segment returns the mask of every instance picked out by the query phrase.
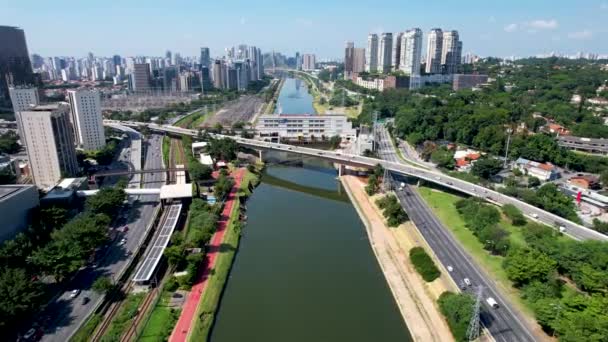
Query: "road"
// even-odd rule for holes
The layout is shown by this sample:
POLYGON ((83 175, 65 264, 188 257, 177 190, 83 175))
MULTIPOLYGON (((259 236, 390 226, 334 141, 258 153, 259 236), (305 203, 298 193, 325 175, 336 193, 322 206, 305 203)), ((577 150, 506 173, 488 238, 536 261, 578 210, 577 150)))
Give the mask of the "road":
MULTIPOLYGON (((158 204, 158 195, 147 195, 136 198, 131 198, 128 207, 124 212, 126 216, 124 220, 113 223, 112 229, 128 224, 129 230, 125 233, 118 233, 116 238, 109 245, 98 262, 99 266, 95 268, 86 268, 78 272, 64 293, 50 303, 42 315, 51 319, 43 326, 45 332, 41 341, 50 341, 65 342, 75 333, 80 325, 91 315, 102 300, 102 296, 91 290, 92 283, 100 276, 118 277, 129 263, 132 256, 142 242, 147 228, 158 204), (69 291, 73 289, 80 289, 81 293, 74 299, 69 299, 69 291), (118 243, 122 238, 126 238, 126 243, 120 247, 118 243), (85 296, 91 300, 86 304, 82 301, 85 296)), ((161 147, 161 136, 154 135, 143 144, 146 151, 144 169, 162 168, 161 147)), ((163 183, 164 173, 143 174, 144 188, 159 188, 163 183)), ((122 156, 135 159, 137 155, 121 153, 122 156)))
MULTIPOLYGON (((400 162, 383 160, 338 152, 321 150, 302 146, 294 146, 290 145, 216 134, 210 134, 217 138, 232 138, 240 145, 254 149, 286 151, 297 154, 310 156, 348 165, 369 167, 380 163, 384 168, 396 173, 413 176, 472 196, 479 197, 499 205, 512 204, 517 207, 527 216, 553 227, 562 226, 566 228, 565 234, 579 240, 591 239, 595 240, 608 241, 608 236, 533 206, 522 201, 476 184, 446 175, 436 170, 428 169, 417 165, 416 161, 411 160, 411 164, 405 164, 400 162)), ((177 134, 184 134, 196 137, 197 131, 173 126, 136 122, 120 122, 112 120, 103 120, 106 125, 117 123, 132 127, 144 125, 155 131, 177 134)))
MULTIPOLYGON (((490 277, 486 276, 481 269, 464 250, 448 230, 437 218, 415 189, 409 185, 401 176, 396 176, 393 181, 393 188, 397 189, 402 180, 406 185, 403 191, 395 191, 405 211, 421 233, 446 270, 448 265, 453 267, 453 271, 448 273, 456 284, 463 285, 463 279, 467 278, 471 281, 473 286, 467 288, 467 292, 473 292, 472 287, 479 286, 483 286, 483 312, 481 316, 481 321, 488 329, 496 341, 535 341, 530 332, 530 328, 524 324, 524 320, 499 293, 490 277), (489 297, 494 297, 501 307, 497 309, 490 308, 484 300, 489 297)), ((378 155, 383 159, 395 162, 401 162, 393 147, 388 134, 385 129, 380 129, 378 136, 378 155)))

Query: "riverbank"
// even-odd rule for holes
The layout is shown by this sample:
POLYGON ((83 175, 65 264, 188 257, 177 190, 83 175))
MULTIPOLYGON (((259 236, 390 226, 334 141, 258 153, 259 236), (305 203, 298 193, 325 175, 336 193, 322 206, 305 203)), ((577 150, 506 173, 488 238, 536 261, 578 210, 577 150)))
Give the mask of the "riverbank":
POLYGON ((341 180, 344 187, 366 228, 370 244, 379 263, 404 320, 408 327, 414 341, 454 341, 446 321, 435 302, 443 292, 456 290, 455 285, 448 278, 444 269, 439 278, 427 284, 416 271, 408 257, 410 249, 418 246, 428 249, 412 223, 408 222, 396 228, 388 228, 379 210, 374 202, 374 197, 368 197, 364 189, 365 183, 355 176, 342 176, 341 180))

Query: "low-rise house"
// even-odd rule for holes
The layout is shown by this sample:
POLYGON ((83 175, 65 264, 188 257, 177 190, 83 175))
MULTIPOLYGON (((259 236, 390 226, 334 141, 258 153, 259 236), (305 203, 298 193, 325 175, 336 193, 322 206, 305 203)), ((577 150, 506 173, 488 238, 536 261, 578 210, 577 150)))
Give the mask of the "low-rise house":
POLYGON ((559 176, 558 172, 555 166, 549 163, 542 163, 525 159, 523 158, 518 158, 514 164, 514 168, 516 168, 528 176, 532 176, 544 181, 556 180, 559 176))
POLYGON ((473 163, 481 157, 480 152, 469 149, 464 150, 458 150, 454 153, 454 157, 457 170, 462 172, 469 171, 471 168, 473 163))
POLYGON ((600 187, 600 182, 598 177, 591 175, 579 175, 581 176, 577 176, 571 177, 567 182, 575 186, 586 189, 599 189, 600 187))
POLYGON ((555 123, 550 123, 547 128, 548 128, 549 132, 552 133, 562 135, 569 135, 571 134, 570 130, 569 130, 563 126, 555 123))

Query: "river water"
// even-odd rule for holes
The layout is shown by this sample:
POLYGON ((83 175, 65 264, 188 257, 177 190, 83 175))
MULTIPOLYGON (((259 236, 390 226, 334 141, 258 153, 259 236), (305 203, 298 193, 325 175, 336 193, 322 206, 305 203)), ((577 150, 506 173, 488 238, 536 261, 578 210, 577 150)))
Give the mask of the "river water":
MULTIPOLYGON (((276 342, 346 341, 350 342, 387 341, 411 341, 411 338, 369 244, 365 228, 356 211, 336 179, 336 172, 328 163, 315 159, 305 159, 303 167, 282 166, 276 165, 268 167, 260 185, 246 203, 248 220, 210 339, 214 342, 230 342, 253 341, 276 342)), ((278 154, 284 159, 286 154, 278 154)))
POLYGON ((315 110, 312 104, 313 100, 313 96, 308 91, 307 83, 298 78, 286 78, 280 92, 275 110, 275 114, 316 114, 315 110))

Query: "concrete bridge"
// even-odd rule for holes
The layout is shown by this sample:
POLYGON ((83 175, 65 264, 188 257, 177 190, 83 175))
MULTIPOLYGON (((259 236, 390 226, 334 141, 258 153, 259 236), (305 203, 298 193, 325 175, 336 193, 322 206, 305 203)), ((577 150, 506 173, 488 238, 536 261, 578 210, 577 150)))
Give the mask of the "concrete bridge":
MULTIPOLYGON (((440 172, 419 167, 413 159, 406 164, 324 150, 278 143, 274 143, 258 140, 215 134, 208 134, 215 138, 229 138, 235 140, 239 145, 257 150, 261 158, 263 150, 271 150, 287 152, 324 159, 338 164, 370 168, 378 164, 392 172, 414 177, 452 189, 468 195, 478 197, 501 206, 505 204, 512 204, 520 209, 522 213, 532 219, 557 228, 561 226, 566 228, 565 234, 579 240, 591 239, 596 240, 608 241, 608 236, 604 235, 593 230, 521 201, 517 199, 479 185, 446 175, 440 172)), ((198 131, 167 125, 127 121, 104 120, 104 125, 120 124, 124 126, 133 127, 147 126, 150 130, 167 134, 198 136, 198 131)), ((342 166, 338 171, 342 173, 342 166)))

